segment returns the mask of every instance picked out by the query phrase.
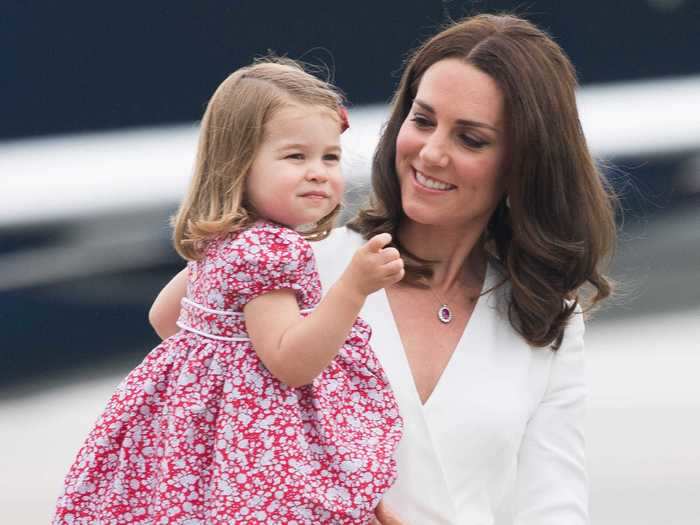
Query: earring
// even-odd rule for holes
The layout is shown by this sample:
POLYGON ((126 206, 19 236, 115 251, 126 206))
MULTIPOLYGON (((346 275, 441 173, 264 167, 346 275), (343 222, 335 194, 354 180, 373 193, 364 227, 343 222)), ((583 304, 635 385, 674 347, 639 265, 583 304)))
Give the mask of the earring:
POLYGON ((511 207, 510 200, 509 196, 506 196, 506 200, 505 201, 506 207, 510 209, 511 207))

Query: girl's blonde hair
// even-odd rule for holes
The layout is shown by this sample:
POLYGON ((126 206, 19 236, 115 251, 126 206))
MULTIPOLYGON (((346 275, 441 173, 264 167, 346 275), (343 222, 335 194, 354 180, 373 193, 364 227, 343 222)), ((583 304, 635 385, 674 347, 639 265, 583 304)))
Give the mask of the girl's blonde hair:
MULTIPOLYGON (((236 71, 223 81, 210 100, 202 120, 194 174, 187 193, 172 221, 174 229, 173 240, 176 251, 187 260, 199 260, 206 240, 218 235, 241 230, 251 225, 259 216, 247 200, 245 192, 245 180, 264 137, 264 126, 280 108, 292 103, 325 107, 337 114, 343 103, 343 96, 330 84, 305 71, 299 63, 286 58, 268 57, 236 71)), ((314 228, 302 234, 310 240, 322 239, 328 235, 340 210, 338 205, 333 211, 318 222, 314 228)))

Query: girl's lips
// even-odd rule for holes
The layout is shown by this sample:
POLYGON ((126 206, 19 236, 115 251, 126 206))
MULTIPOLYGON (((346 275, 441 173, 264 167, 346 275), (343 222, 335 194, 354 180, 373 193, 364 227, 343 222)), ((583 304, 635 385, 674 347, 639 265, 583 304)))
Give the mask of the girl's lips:
POLYGON ((329 198, 329 195, 323 192, 322 192, 312 191, 314 192, 309 192, 301 194, 301 197, 306 198, 314 199, 318 200, 325 199, 329 198))

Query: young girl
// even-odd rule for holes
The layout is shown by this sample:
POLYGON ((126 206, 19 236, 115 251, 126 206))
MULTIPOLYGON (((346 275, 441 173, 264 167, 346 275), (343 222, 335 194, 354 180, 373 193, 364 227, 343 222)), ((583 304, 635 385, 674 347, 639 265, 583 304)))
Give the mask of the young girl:
POLYGON ((341 278, 323 299, 309 239, 326 236, 338 211, 343 188, 340 172, 340 135, 347 125, 341 97, 328 85, 289 61, 257 62, 232 74, 216 89, 203 118, 194 179, 175 220, 175 247, 187 260, 187 291, 178 322, 180 331, 155 348, 119 386, 69 471, 54 519, 54 524, 203 524, 260 523, 268 524, 369 523, 379 500, 395 479, 394 451, 400 438, 401 422, 389 384, 369 345, 370 329, 357 315, 367 295, 402 278, 403 265, 387 234, 377 235, 358 250, 341 278))

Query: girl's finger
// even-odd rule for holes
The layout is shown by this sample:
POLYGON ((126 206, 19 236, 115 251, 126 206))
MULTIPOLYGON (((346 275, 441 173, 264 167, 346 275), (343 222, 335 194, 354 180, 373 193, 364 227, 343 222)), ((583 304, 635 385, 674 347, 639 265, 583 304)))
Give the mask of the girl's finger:
POLYGON ((400 253, 395 247, 391 247, 381 249, 380 254, 384 263, 389 262, 400 258, 400 253))
POLYGON ((385 264, 384 269, 387 275, 390 275, 398 273, 404 269, 404 264, 402 259, 397 259, 385 264))
POLYGON ((365 244, 366 249, 370 252, 378 253, 385 246, 390 243, 392 238, 389 233, 382 233, 374 236, 365 244))
POLYGON ((405 274, 405 270, 402 269, 399 271, 389 275, 386 279, 391 282, 386 285, 397 283, 402 280, 405 274))

